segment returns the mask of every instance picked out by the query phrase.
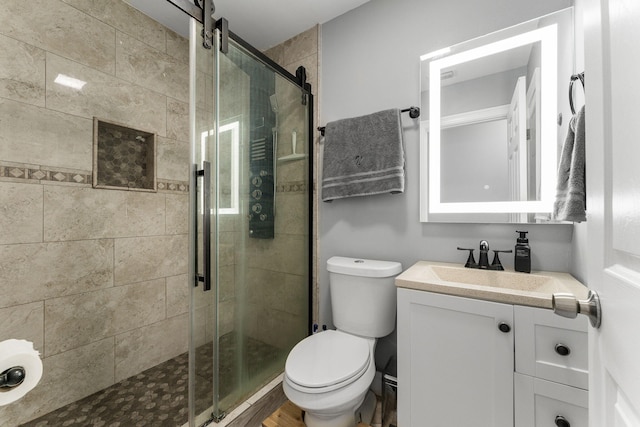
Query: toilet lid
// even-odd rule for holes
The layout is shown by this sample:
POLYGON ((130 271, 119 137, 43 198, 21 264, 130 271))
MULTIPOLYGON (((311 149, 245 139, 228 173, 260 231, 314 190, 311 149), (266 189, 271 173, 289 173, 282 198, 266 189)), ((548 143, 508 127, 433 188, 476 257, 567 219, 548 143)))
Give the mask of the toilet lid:
POLYGON ((328 330, 308 337, 297 344, 290 353, 286 361, 285 370, 287 377, 296 384, 309 388, 324 388, 359 378, 369 365, 370 359, 369 343, 366 339, 333 330, 328 330))

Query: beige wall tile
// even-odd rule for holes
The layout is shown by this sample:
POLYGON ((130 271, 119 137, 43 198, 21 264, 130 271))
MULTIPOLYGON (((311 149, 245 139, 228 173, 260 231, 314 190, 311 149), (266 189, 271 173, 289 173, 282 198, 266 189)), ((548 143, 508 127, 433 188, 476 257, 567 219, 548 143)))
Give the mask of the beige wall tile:
POLYGON ((118 32, 116 44, 116 75, 122 79, 162 93, 173 98, 186 102, 189 100, 189 65, 162 51, 157 50, 124 33, 118 32))
MULTIPOLYGON (((189 104, 186 102, 182 102, 172 98, 167 98, 167 138, 176 139, 182 141, 189 141, 189 128, 190 124, 189 119, 189 104)), ((188 146, 186 146, 185 151, 188 151, 188 146)))
POLYGON ((127 331, 154 323, 165 318, 165 279, 156 280, 111 288, 65 297, 50 299, 45 302, 45 350, 47 356, 62 352, 127 331))
POLYGON ((33 342, 35 350, 44 353, 44 304, 41 300, 34 303, 14 306, 0 309, 0 341, 8 339, 23 339, 33 342))
POLYGON ((4 99, 0 99, 0 115, 3 119, 0 123, 0 159, 6 161, 60 167, 74 169, 91 170, 92 160, 92 124, 89 120, 54 111, 4 99))
POLYGON ((79 348, 44 359, 44 374, 40 386, 48 391, 47 396, 56 407, 73 402, 109 386, 114 383, 114 341, 112 337, 79 348), (57 390, 53 394, 51 390, 57 390), (59 386, 65 384, 64 388, 59 386))
POLYGON ((301 318, 292 314, 276 310, 258 309, 260 327, 255 336, 253 337, 281 349, 290 349, 298 342, 307 336, 307 325, 306 318, 301 318))
MULTIPOLYGON (((308 185, 307 169, 305 161, 295 161, 284 163, 278 165, 278 184, 304 183, 308 185)), ((298 148, 301 152, 308 152, 303 146, 298 148)), ((302 190, 294 190, 298 192, 302 190)), ((291 192, 291 189, 286 190, 291 192)))
MULTIPOLYGON (((204 306, 206 307, 198 308, 195 311, 194 322, 194 326, 192 331, 194 342, 196 348, 207 343, 211 343, 213 339, 213 335, 207 335, 207 333, 211 334, 213 332, 207 329, 208 318, 212 316, 212 311, 210 307, 204 306)), ((197 360, 196 362, 196 366, 199 367, 197 360)), ((198 357, 198 353, 196 353, 196 357, 198 357)))
POLYGON ((185 181, 189 181, 189 145, 188 141, 170 139, 159 137, 157 143, 157 175, 159 179, 185 181))
POLYGON ((187 194, 183 195, 166 194, 166 234, 188 234, 189 205, 189 197, 187 194))
POLYGON ((43 198, 43 190, 41 185, 0 182, 0 244, 25 243, 41 242, 43 234, 42 228, 43 198))
POLYGON ((295 75, 296 70, 300 66, 304 66, 306 71, 307 82, 311 84, 312 88, 312 93, 317 94, 318 74, 317 62, 317 58, 314 54, 303 58, 293 59, 293 62, 287 63, 284 67, 288 71, 295 75))
POLYGON ((231 266, 235 264, 236 238, 237 232, 224 232, 218 231, 218 266, 231 266))
MULTIPOLYGON (((219 302, 218 307, 218 322, 217 329, 220 337, 234 330, 235 326, 235 316, 236 304, 235 300, 229 300, 225 301, 219 302)), ((215 326, 214 310, 208 310, 206 313, 206 322, 207 320, 206 328, 208 337, 213 337, 216 325, 215 326)))
POLYGON ((248 266, 251 268, 256 268, 281 272, 299 275, 306 275, 308 269, 306 236, 296 235, 278 234, 274 240, 250 239, 247 248, 248 266))
POLYGON ((308 313, 308 302, 310 298, 308 284, 306 276, 300 276, 289 274, 287 274, 284 281, 283 288, 283 294, 281 300, 279 309, 285 312, 298 316, 301 322, 306 326, 308 313))
MULTIPOLYGON (((312 86, 312 93, 318 95, 320 92, 319 87, 321 83, 319 79, 320 59, 318 52, 321 40, 320 33, 320 26, 316 26, 271 49, 267 53, 292 74, 301 65, 305 67, 308 81, 312 86)), ((306 180, 305 170, 296 164, 280 165, 278 173, 278 182, 284 182, 306 180)), ((317 280, 317 260, 315 256, 312 261, 312 269, 311 273, 313 286, 312 292, 313 304, 313 319, 317 321, 319 309, 319 302, 317 280)), ((314 183, 313 200, 314 221, 312 234, 314 245, 317 245, 318 207, 318 194, 314 183)), ((321 174, 320 167, 318 167, 319 151, 319 133, 314 133, 314 154, 315 174, 321 174)), ((319 96, 314 96, 315 127, 318 125, 319 113, 319 96)), ((287 116, 281 124, 290 126, 285 120, 291 119, 287 116)), ((283 214, 276 221, 284 220, 283 214)), ((282 230, 282 227, 276 226, 276 230, 282 230)), ((316 176, 314 182, 318 180, 316 176)))
POLYGON ((3 11, 0 15, 0 33, 65 57, 99 70, 112 74, 115 70, 115 30, 111 27, 94 18, 80 11, 57 0, 32 0, 28 2, 20 0, 4 0, 2 4, 3 11))
POLYGON ((175 235, 173 236, 159 236, 115 239, 115 284, 119 285, 187 273, 187 261, 188 251, 186 235, 175 235))
POLYGON ((283 296, 284 283, 286 274, 281 272, 272 271, 264 269, 249 268, 246 275, 245 284, 247 291, 248 301, 257 306, 262 306, 270 310, 278 308, 283 296))
POLYGON ((41 107, 45 107, 45 52, 37 47, 0 35, 0 50, 5 58, 11 58, 11 60, 3 60, 0 64, 0 97, 6 98, 31 104, 41 107))
POLYGON ((107 387, 114 383, 114 338, 109 338, 79 348, 47 358, 43 360, 43 376, 39 384, 23 398, 10 405, 0 406, 0 420, 11 420, 11 425, 18 425, 43 415, 107 387))
POLYGON ((219 300, 222 301, 233 299, 235 296, 236 283, 235 282, 235 265, 231 265, 227 266, 218 266, 219 288, 219 300))
MULTIPOLYGON (((266 270, 260 269, 249 269, 248 272, 246 282, 248 298, 249 303, 262 308, 268 311, 277 310, 307 318, 308 284, 306 280, 306 276, 301 276, 266 270)), ((307 320, 302 320, 305 324, 307 320)))
POLYGON ((92 240, 57 243, 28 244, 0 246, 0 270, 3 274, 0 278, 0 308, 56 297, 86 292, 112 286, 113 282, 113 240, 92 240))
POLYGON ((283 64, 290 64, 310 55, 317 55, 318 47, 318 35, 317 26, 315 26, 303 32, 284 42, 284 47, 283 64))
POLYGON ((162 51, 165 51, 165 34, 168 30, 160 24, 121 0, 61 0, 66 3, 113 27, 138 39, 162 51))
POLYGON ((271 48, 264 52, 267 57, 268 57, 275 62, 280 65, 283 64, 284 58, 284 44, 282 43, 278 45, 271 48))
POLYGON ((286 193, 277 193, 278 207, 277 214, 275 218, 275 229, 277 234, 293 234, 304 235, 308 233, 308 220, 309 216, 308 209, 308 195, 301 192, 290 192, 286 193))
POLYGON ((117 122, 139 130, 155 132, 162 136, 166 135, 166 99, 164 95, 117 78, 111 75, 100 72, 53 54, 47 52, 47 85, 46 96, 47 108, 91 119, 95 116, 105 120, 117 122), (80 91, 54 83, 57 74, 64 74, 88 82, 80 91))
POLYGON ((141 328, 136 329, 116 336, 116 356, 115 371, 116 381, 122 380, 183 353, 187 351, 188 345, 188 316, 184 314, 141 328))
POLYGON ((170 30, 167 30, 166 35, 166 52, 176 58, 180 62, 187 64, 189 63, 189 40, 174 32, 170 30))
POLYGON ((190 293, 190 288, 188 281, 188 274, 177 275, 179 276, 166 277, 166 312, 167 318, 186 313, 189 311, 190 293))
POLYGON ((46 241, 93 239, 112 237, 127 237, 163 234, 165 229, 165 195, 161 194, 130 191, 106 190, 60 186, 46 186, 44 190, 44 233, 46 241))
POLYGON ((240 221, 241 215, 223 215, 218 217, 218 231, 234 231, 241 226, 240 221))

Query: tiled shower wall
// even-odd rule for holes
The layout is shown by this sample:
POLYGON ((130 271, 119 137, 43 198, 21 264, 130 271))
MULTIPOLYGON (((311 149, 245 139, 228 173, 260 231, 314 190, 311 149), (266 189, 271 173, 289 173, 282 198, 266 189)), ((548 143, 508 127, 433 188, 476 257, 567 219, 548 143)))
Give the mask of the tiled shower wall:
POLYGON ((187 251, 189 133, 188 108, 189 93, 188 42, 119 0, 3 0, 0 15, 0 243, 0 339, 17 338, 32 340, 43 358, 44 375, 38 387, 17 403, 0 407, 0 425, 15 425, 43 414, 186 351, 188 322, 187 251), (157 174, 158 193, 93 189, 90 182, 92 163, 92 120, 94 116, 158 134, 157 174), (53 82, 60 73, 88 82, 80 91, 53 82))
MULTIPOLYGON (((304 160, 278 164, 276 197, 277 205, 275 224, 276 237, 273 241, 253 239, 249 247, 251 272, 260 275, 261 281, 251 289, 252 298, 250 302, 253 322, 250 326, 250 333, 268 343, 283 348, 291 347, 305 335, 307 324, 306 311, 307 290, 302 286, 307 269, 306 255, 308 239, 315 245, 316 240, 317 209, 315 187, 309 190, 304 160), (314 221, 310 237, 306 235, 307 208, 305 191, 312 193, 314 211, 314 221)), ((294 75, 299 66, 304 66, 314 95, 314 128, 318 126, 319 42, 319 25, 314 27, 266 51, 266 55, 294 75)), ((300 117, 284 112, 279 128, 278 157, 291 154, 290 138, 292 129, 296 129, 300 148, 305 127, 300 117)), ((277 85, 277 93, 284 98, 278 104, 291 105, 292 112, 299 101, 300 92, 289 90, 279 90, 277 85)), ((312 285, 311 295, 314 303, 312 318, 317 319, 315 259, 312 259, 312 285)), ((312 131, 314 156, 318 155, 319 132, 312 131)), ((257 284, 250 280, 248 285, 257 284)))

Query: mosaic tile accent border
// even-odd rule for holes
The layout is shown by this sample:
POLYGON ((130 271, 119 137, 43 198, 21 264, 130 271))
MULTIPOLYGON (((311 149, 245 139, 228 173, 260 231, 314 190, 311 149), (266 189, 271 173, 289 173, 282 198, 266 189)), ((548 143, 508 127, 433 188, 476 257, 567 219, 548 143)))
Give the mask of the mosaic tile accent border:
POLYGON ((92 179, 91 171, 75 171, 50 169, 45 166, 34 167, 33 166, 0 166, 0 178, 9 178, 13 180, 43 181, 64 182, 78 184, 90 184, 92 179))
POLYGON ((305 181, 297 181, 293 182, 289 182, 281 184, 276 185, 276 192, 280 193, 295 192, 306 192, 308 186, 305 181))
POLYGON ((189 193, 189 186, 188 182, 176 181, 169 181, 157 180, 157 191, 168 191, 185 193, 189 193))
MULTIPOLYGON (((13 164, 0 164, 0 181, 10 181, 14 182, 18 181, 35 182, 44 182, 67 183, 81 185, 92 185, 92 172, 88 171, 64 169, 52 167, 35 165, 13 164)), ((188 193, 190 184, 186 181, 157 180, 158 191, 162 191, 184 193, 188 193)))

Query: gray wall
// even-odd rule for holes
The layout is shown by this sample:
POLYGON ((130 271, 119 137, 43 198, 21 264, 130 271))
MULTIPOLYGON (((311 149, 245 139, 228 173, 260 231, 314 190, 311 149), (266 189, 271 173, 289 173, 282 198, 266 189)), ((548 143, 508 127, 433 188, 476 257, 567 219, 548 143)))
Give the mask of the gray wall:
MULTIPOLYGON (((321 125, 333 120, 361 115, 393 107, 402 108, 420 104, 419 69, 419 55, 573 5, 571 0, 463 0, 436 1, 414 0, 373 0, 323 25, 322 29, 321 86, 321 125)), ((419 135, 418 122, 403 114, 406 152, 406 193, 398 195, 383 195, 339 200, 320 206, 319 271, 320 322, 331 326, 331 317, 326 260, 333 255, 400 261, 406 269, 420 259, 463 263, 466 258, 455 246, 477 246, 480 239, 487 239, 492 248, 506 249, 514 247, 517 225, 444 224, 419 222, 419 193, 418 178, 419 135)), ((528 225, 532 250, 532 268, 568 272, 571 267, 572 225, 528 225)), ((394 349, 395 336, 391 336, 380 344, 379 360, 394 349)), ((505 257, 503 263, 508 267, 513 266, 513 258, 505 257)))
MULTIPOLYGON (((503 119, 448 128, 441 130, 441 192, 441 202, 489 202, 510 200, 508 167, 509 159, 506 147, 507 125, 507 118, 503 119)), ((503 221, 508 220, 508 214, 504 214, 503 221)))

